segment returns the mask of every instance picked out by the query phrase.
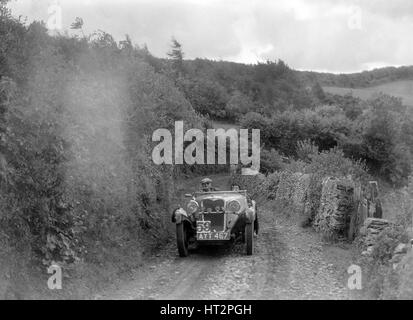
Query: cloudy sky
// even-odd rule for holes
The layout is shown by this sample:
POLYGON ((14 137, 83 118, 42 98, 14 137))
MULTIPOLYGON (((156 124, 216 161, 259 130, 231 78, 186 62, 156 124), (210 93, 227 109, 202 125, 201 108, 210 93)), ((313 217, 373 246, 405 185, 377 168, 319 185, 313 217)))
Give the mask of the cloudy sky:
POLYGON ((62 13, 62 31, 76 32, 68 28, 77 16, 83 17, 85 34, 100 29, 110 33, 119 41, 128 33, 137 45, 146 44, 151 52, 156 56, 165 57, 172 35, 182 43, 186 58, 191 59, 196 57, 250 63, 272 59, 282 59, 295 69, 337 72, 353 72, 385 66, 413 65, 413 1, 408 0, 217 0, 18 0, 12 0, 10 7, 15 15, 22 15, 30 21, 35 20, 54 21, 53 16, 58 11, 53 4, 57 3, 62 13))

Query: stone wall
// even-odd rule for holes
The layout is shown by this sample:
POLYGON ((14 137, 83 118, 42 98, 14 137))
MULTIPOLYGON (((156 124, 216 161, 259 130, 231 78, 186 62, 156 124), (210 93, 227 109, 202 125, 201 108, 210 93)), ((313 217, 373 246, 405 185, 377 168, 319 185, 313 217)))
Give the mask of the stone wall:
POLYGON ((360 229, 359 233, 365 250, 361 253, 364 255, 369 255, 373 250, 373 248, 377 241, 379 235, 384 229, 390 225, 389 221, 384 219, 372 218, 367 218, 364 222, 363 226, 360 229))
POLYGON ((353 194, 354 192, 354 185, 352 180, 344 178, 338 178, 326 177, 322 183, 322 190, 321 194, 320 205, 314 220, 313 224, 316 230, 328 236, 346 236, 345 232, 349 224, 350 216, 354 210, 353 194))
POLYGON ((267 176, 260 175, 254 176, 240 176, 234 175, 232 180, 243 188, 246 188, 253 196, 264 197, 269 200, 275 200, 278 208, 297 218, 300 222, 304 223, 312 222, 316 230, 328 234, 342 234, 346 227, 348 218, 354 208, 352 195, 354 188, 352 181, 346 178, 327 178, 322 182, 313 178, 311 174, 305 174, 297 172, 282 171, 273 173, 267 176), (317 193, 312 192, 311 188, 318 188, 322 191, 317 193))

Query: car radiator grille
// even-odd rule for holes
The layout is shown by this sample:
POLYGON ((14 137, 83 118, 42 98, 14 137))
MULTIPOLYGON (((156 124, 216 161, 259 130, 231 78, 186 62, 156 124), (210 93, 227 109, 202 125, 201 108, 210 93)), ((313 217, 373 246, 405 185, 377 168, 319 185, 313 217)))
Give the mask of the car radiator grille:
POLYGON ((224 207, 225 203, 224 200, 219 199, 215 200, 209 199, 205 199, 201 204, 203 215, 205 221, 211 221, 211 231, 225 231, 225 218, 224 207))
POLYGON ((225 227, 225 214, 223 213, 205 213, 203 214, 205 222, 206 221, 211 221, 211 231, 215 232, 224 231, 225 227))

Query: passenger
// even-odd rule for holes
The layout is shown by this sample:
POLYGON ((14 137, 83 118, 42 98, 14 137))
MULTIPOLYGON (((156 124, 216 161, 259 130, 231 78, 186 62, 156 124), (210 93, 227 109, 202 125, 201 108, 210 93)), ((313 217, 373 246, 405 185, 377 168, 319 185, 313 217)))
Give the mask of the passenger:
POLYGON ((239 191, 240 189, 238 185, 233 185, 232 187, 232 191, 239 191))
MULTIPOLYGON (((255 236, 258 236, 259 228, 258 216, 258 212, 257 205, 256 206, 256 217, 254 223, 254 232, 255 236)), ((240 189, 240 187, 238 185, 234 184, 232 184, 231 189, 233 191, 239 191, 240 189)), ((251 198, 248 194, 246 195, 247 199, 248 206, 252 206, 252 200, 251 198)))
POLYGON ((216 188, 212 187, 212 180, 209 178, 204 178, 201 182, 201 191, 204 192, 219 191, 216 188))

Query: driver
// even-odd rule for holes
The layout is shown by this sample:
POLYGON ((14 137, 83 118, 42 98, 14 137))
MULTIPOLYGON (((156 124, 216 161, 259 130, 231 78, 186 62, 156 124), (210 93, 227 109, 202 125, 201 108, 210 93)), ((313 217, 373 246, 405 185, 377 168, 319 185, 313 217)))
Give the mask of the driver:
POLYGON ((234 191, 238 191, 236 192, 240 191, 240 187, 238 186, 239 185, 233 184, 231 188, 233 192, 234 191))
POLYGON ((212 186, 212 180, 209 178, 203 178, 205 179, 201 180, 201 190, 202 192, 206 192, 217 191, 217 189, 213 187, 212 186))

